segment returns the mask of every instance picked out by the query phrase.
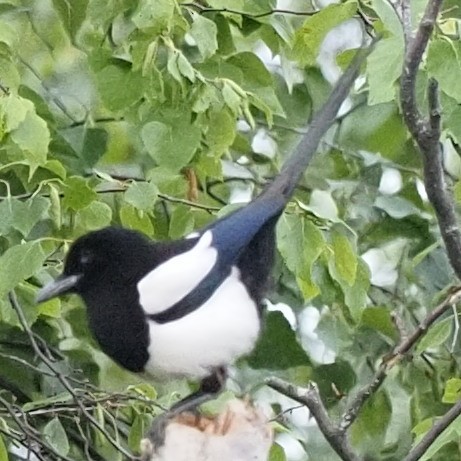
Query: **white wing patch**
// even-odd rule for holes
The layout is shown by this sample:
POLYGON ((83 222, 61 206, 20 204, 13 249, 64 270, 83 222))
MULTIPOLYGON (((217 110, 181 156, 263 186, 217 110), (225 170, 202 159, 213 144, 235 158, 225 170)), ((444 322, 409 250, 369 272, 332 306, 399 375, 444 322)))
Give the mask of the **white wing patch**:
POLYGON ((137 287, 140 297, 139 301, 144 310, 148 314, 155 314, 163 311, 170 307, 179 301, 190 292, 206 277, 213 267, 217 259, 217 250, 211 246, 212 239, 212 235, 211 231, 206 231, 198 241, 196 245, 188 251, 173 257, 164 263, 157 267, 138 282, 137 287))
POLYGON ((253 348, 260 330, 260 321, 256 304, 249 295, 245 287, 241 281, 238 269, 234 267, 231 273, 218 288, 210 299, 193 312, 177 320, 163 324, 149 320, 150 339, 149 352, 150 358, 146 366, 146 372, 158 378, 173 377, 188 377, 201 378, 207 376, 216 367, 228 365, 241 356, 249 353, 253 348))

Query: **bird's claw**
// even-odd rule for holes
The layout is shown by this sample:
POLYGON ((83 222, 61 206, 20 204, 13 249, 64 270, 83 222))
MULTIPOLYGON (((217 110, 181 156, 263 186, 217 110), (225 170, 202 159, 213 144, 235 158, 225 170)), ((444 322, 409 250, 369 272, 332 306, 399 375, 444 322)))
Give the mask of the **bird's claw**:
POLYGON ((147 435, 148 438, 151 442, 154 450, 156 450, 163 446, 165 442, 166 428, 169 422, 175 415, 168 411, 160 415, 155 418, 151 426, 147 435))

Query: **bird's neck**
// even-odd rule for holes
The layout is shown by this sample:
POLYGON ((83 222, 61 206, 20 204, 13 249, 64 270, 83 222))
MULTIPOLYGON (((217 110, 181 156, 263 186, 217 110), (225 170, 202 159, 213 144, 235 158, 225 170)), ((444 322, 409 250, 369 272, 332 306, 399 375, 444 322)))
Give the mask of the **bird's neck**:
POLYGON ((83 296, 88 312, 90 328, 102 350, 115 361, 129 370, 135 372, 143 371, 148 358, 149 335, 148 326, 144 313, 138 301, 138 294, 135 285, 129 286, 117 286, 113 284, 108 288, 104 289, 100 286, 95 288, 83 296))

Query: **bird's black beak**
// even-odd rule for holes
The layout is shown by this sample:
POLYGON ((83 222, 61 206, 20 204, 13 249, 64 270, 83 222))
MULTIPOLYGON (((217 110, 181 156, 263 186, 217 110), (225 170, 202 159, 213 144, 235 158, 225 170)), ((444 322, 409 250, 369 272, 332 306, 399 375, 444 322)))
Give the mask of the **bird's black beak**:
POLYGON ((36 302, 39 303, 49 300, 53 298, 69 292, 74 288, 80 279, 82 275, 73 275, 67 276, 63 274, 39 290, 36 298, 36 302))

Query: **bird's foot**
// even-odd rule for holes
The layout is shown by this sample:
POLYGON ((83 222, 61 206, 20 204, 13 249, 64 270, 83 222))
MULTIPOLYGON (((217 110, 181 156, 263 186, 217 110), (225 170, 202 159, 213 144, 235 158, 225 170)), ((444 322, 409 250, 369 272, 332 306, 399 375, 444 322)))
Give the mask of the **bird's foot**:
POLYGON ((164 445, 165 441, 166 429, 168 424, 172 418, 176 416, 176 412, 166 411, 166 412, 156 417, 153 422, 147 434, 148 439, 151 441, 154 451, 164 445))
POLYGON ((219 368, 211 375, 202 380, 199 390, 181 400, 172 406, 170 410, 156 417, 147 435, 147 440, 149 440, 153 451, 155 452, 165 444, 166 429, 171 420, 183 413, 192 413, 196 418, 197 423, 200 419, 200 415, 198 408, 201 404, 207 402, 221 391, 226 375, 226 370, 223 368, 219 368))

